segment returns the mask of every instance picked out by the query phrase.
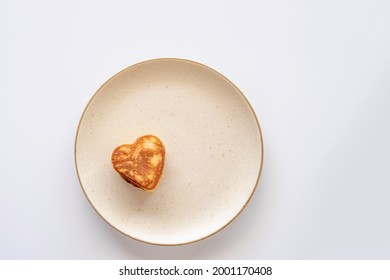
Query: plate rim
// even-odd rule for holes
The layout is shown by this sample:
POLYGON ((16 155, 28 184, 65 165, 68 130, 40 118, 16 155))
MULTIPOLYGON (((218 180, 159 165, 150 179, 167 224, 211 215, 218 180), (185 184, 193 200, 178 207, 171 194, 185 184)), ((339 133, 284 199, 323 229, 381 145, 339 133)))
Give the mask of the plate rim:
POLYGON ((166 246, 168 247, 185 245, 195 243, 207 239, 221 231, 231 224, 244 210, 249 203, 258 187, 263 168, 264 156, 264 145, 261 126, 253 107, 242 91, 228 78, 213 68, 202 63, 192 60, 183 58, 171 57, 162 57, 158 58, 154 58, 141 61, 130 65, 117 72, 104 82, 95 92, 90 98, 83 110, 77 126, 74 144, 74 158, 77 177, 82 190, 89 203, 95 211, 107 224, 120 233, 132 239, 149 245, 166 246), (163 243, 153 242, 141 239, 124 232, 113 225, 98 211, 90 199, 86 192, 80 177, 77 161, 77 145, 80 127, 86 112, 91 103, 104 86, 116 77, 129 69, 145 63, 153 62, 156 61, 176 61, 189 63, 206 68, 208 70, 216 74, 236 89, 238 93, 248 105, 256 123, 260 138, 261 157, 260 162, 260 166, 258 172, 256 181, 251 193, 242 208, 229 220, 223 226, 207 235, 197 239, 186 242, 174 243, 163 243))

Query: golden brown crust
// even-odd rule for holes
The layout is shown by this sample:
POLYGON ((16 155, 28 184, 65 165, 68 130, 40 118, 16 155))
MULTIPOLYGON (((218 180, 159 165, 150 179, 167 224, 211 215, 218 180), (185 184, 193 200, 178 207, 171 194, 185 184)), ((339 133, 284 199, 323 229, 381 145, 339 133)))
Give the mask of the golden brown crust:
POLYGON ((114 168, 126 181, 135 186, 149 192, 154 191, 162 174, 165 160, 165 147, 160 139, 153 135, 145 135, 140 137, 132 144, 125 144, 118 147, 112 152, 112 163, 114 168))

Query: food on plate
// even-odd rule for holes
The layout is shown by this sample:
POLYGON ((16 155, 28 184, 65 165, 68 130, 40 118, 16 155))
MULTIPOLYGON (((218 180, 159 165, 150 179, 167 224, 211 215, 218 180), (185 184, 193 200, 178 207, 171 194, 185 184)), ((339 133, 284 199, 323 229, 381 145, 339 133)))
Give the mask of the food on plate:
POLYGON ((142 189, 148 192, 152 192, 156 189, 164 168, 165 158, 165 149, 164 145, 160 139, 153 135, 145 135, 140 137, 132 144, 123 144, 114 149, 111 160, 114 168, 126 181, 134 186, 142 189))

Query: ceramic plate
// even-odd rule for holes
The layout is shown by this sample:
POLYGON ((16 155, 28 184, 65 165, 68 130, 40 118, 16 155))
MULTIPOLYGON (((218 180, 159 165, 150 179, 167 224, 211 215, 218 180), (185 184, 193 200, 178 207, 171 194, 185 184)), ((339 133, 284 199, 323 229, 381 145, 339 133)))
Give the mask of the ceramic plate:
POLYGON ((260 127, 254 112, 247 100, 237 87, 225 77, 209 67, 192 61, 180 59, 156 59, 139 63, 125 69, 112 77, 97 91, 88 104, 81 118, 76 136, 75 153, 76 166, 80 182, 86 196, 99 215, 113 227, 124 234, 137 240, 153 244, 168 245, 184 244, 203 239, 219 231, 227 225, 239 214, 249 201, 258 183, 262 167, 263 149, 260 127), (166 149, 165 167, 156 192, 148 193, 130 185, 120 177, 111 165, 111 155, 114 148, 122 144, 134 142, 137 138, 146 134, 154 134, 162 140, 166 149))

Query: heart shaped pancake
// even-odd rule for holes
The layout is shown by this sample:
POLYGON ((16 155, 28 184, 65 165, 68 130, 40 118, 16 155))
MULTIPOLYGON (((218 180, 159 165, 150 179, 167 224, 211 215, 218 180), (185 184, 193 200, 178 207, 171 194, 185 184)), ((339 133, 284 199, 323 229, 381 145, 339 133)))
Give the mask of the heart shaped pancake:
POLYGON ((165 147, 160 139, 153 135, 147 135, 140 137, 132 144, 125 144, 118 147, 113 151, 111 160, 114 168, 125 180, 134 186, 142 189, 148 192, 154 191, 162 174, 165 160, 165 147))

